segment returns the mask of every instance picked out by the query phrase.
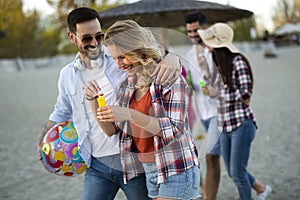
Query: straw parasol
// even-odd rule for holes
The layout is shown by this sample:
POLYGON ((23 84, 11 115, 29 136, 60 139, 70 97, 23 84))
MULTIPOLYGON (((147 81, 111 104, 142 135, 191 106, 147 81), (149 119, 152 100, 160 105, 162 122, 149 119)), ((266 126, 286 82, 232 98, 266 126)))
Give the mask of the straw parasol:
POLYGON ((117 20, 128 19, 134 20, 143 26, 154 27, 175 28, 184 25, 184 15, 190 12, 196 11, 200 11, 206 15, 210 24, 217 22, 225 22, 243 18, 247 18, 252 16, 254 14, 250 11, 241 9, 230 6, 214 3, 204 1, 190 0, 141 0, 134 3, 126 4, 110 9, 104 11, 99 13, 103 28, 107 28, 117 20))

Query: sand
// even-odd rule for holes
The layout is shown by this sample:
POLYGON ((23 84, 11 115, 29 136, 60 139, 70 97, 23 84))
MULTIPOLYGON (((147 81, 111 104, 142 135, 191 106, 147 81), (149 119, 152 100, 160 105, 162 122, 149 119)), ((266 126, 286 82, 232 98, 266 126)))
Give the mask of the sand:
MULTIPOLYGON (((16 72, 0 73, 0 92, 1 96, 0 107, 0 200, 32 200, 41 199, 45 200, 60 199, 80 199, 83 181, 83 175, 75 177, 62 177, 46 172, 38 160, 35 148, 35 144, 54 105, 57 93, 57 83, 59 68, 45 68, 41 69, 33 69, 16 72)), ((255 78, 255 87, 252 104, 259 127, 252 148, 249 164, 249 169, 262 183, 266 183, 272 186, 273 191, 269 199, 276 200, 293 200, 300 199, 300 156, 299 152, 300 140, 300 88, 298 84, 300 71, 300 47, 293 47, 277 49, 278 59, 267 59, 263 58, 261 49, 247 51, 246 55, 252 64, 255 78)), ((238 198, 237 191, 227 174, 222 163, 222 173, 220 187, 218 194, 218 200, 229 200, 238 198)), ((123 193, 119 192, 116 199, 125 199, 123 193)))

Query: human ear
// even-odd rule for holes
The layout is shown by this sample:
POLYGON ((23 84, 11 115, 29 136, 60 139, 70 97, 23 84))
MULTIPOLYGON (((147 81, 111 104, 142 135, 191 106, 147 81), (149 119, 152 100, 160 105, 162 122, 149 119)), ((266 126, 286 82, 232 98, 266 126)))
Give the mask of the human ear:
POLYGON ((71 43, 75 43, 75 38, 73 34, 71 33, 73 32, 68 31, 67 35, 71 43))

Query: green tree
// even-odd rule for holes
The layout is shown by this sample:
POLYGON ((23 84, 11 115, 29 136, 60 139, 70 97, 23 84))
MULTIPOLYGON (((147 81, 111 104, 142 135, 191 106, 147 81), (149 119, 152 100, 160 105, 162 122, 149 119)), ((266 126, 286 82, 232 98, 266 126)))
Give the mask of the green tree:
POLYGON ((277 0, 277 4, 275 8, 275 14, 273 18, 274 22, 276 26, 280 26, 288 22, 295 23, 299 22, 300 20, 300 4, 299 0, 277 0))
POLYGON ((5 0, 0 0, 0 30, 6 34, 0 41, 0 58, 23 57, 30 57, 34 56, 34 50, 36 47, 36 31, 38 27, 38 22, 39 16, 37 12, 28 13, 27 15, 24 14, 22 8, 22 1, 20 0, 9 1, 5 0))
POLYGON ((250 30, 252 27, 256 27, 254 16, 250 18, 237 20, 230 23, 230 24, 234 31, 234 40, 237 41, 250 41, 251 39, 250 30))
POLYGON ((83 6, 90 7, 98 11, 99 12, 110 8, 115 7, 125 2, 125 0, 113 0, 115 1, 107 0, 57 0, 47 0, 47 3, 55 9, 56 11, 55 15, 56 15, 54 22, 61 29, 59 30, 63 30, 67 28, 67 26, 66 22, 68 13, 73 9, 79 7, 83 6))
POLYGON ((61 40, 60 37, 60 33, 58 29, 52 28, 42 29, 38 36, 40 51, 39 50, 40 54, 39 56, 54 56, 58 54, 59 53, 58 48, 58 46, 61 40))
POLYGON ((62 40, 59 46, 59 53, 74 53, 76 52, 76 48, 74 48, 74 45, 69 43, 67 36, 66 38, 67 24, 67 16, 70 11, 75 8, 83 6, 90 7, 94 9, 99 12, 110 8, 115 7, 127 1, 125 0, 113 0, 115 1, 109 0, 47 0, 48 4, 53 7, 56 11, 55 14, 55 19, 53 20, 53 24, 57 27, 61 34, 61 40, 62 40))
POLYGON ((0 58, 14 58, 16 57, 31 58, 49 56, 57 55, 58 51, 58 46, 60 42, 60 30, 55 25, 49 26, 45 25, 45 21, 41 21, 40 14, 36 10, 30 11, 26 11, 26 14, 24 13, 22 0, 0 0, 0 58))

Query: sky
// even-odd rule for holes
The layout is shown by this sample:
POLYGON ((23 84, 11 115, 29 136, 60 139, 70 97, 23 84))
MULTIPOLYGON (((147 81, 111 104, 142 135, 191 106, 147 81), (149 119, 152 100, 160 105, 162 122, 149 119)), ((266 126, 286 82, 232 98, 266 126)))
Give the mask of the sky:
MULTIPOLYGON (((276 5, 277 0, 205 0, 205 1, 218 3, 221 4, 228 5, 235 7, 252 11, 256 16, 257 18, 257 23, 258 23, 266 28, 267 30, 272 31, 274 30, 274 26, 271 19, 274 14, 274 9, 276 5)), ((54 12, 53 8, 52 8, 48 5, 46 0, 23 0, 24 10, 32 9, 36 9, 41 12, 45 15, 51 14, 54 12)), ((138 0, 130 0, 127 2, 132 3, 130 2, 135 2, 138 0)))

